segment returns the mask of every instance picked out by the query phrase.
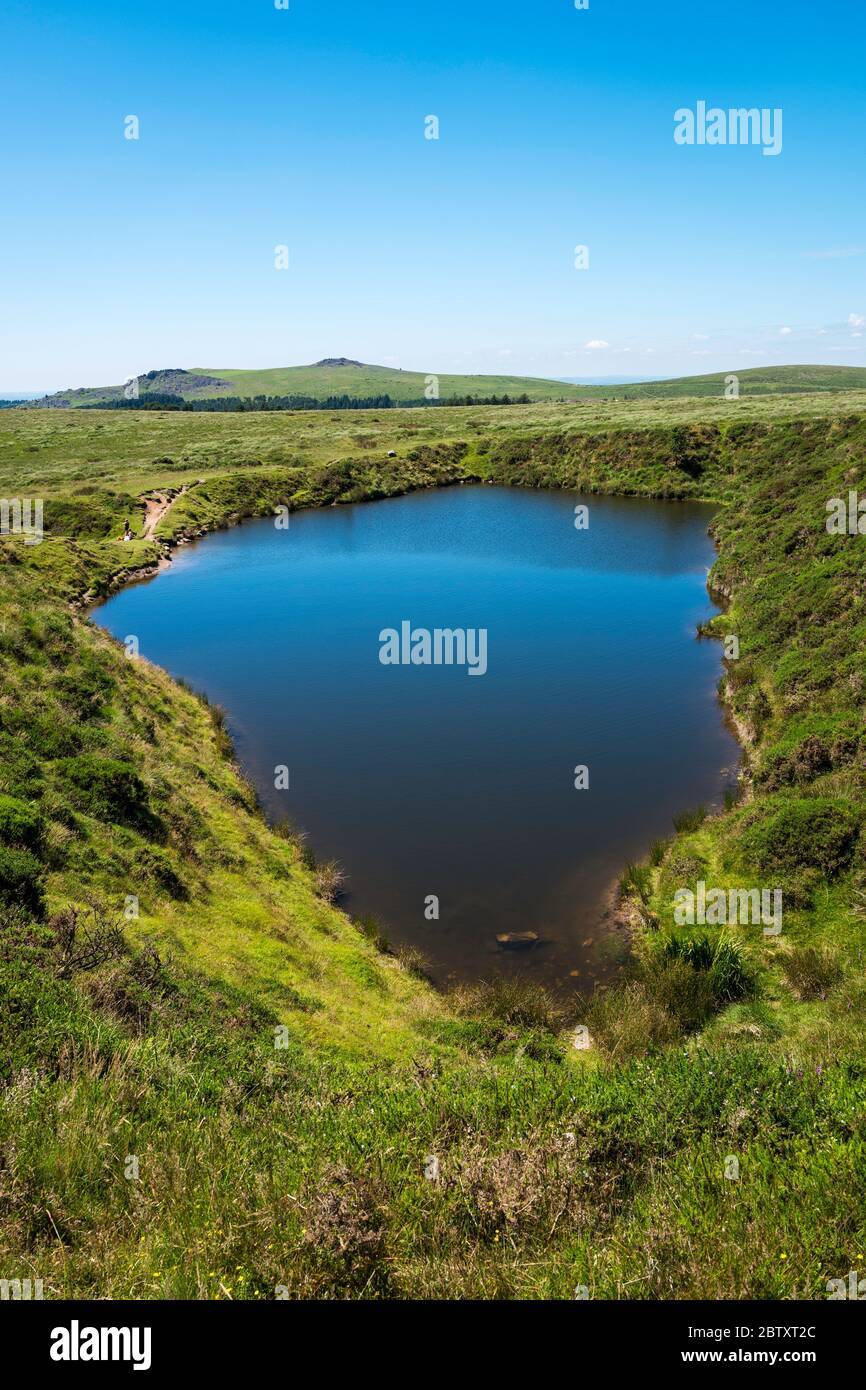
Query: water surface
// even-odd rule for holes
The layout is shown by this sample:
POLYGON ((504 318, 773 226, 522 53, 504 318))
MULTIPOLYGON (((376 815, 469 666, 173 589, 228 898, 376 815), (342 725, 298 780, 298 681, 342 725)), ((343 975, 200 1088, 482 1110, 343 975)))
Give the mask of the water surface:
POLYGON ((695 639, 695 624, 713 611, 704 586, 714 552, 706 531, 713 510, 708 506, 480 486, 419 493, 405 498, 294 514, 286 531, 268 519, 250 522, 177 551, 171 567, 150 582, 125 589, 100 608, 97 619, 119 638, 137 634, 142 653, 223 705, 240 759, 273 819, 288 817, 305 830, 319 859, 338 859, 348 875, 347 911, 381 917, 393 942, 419 946, 439 979, 487 976, 502 968, 531 972, 551 984, 588 985, 604 974, 614 950, 604 915, 611 884, 627 860, 642 857, 655 837, 670 834, 672 814, 696 803, 717 801, 739 758, 714 694, 722 663, 719 644, 695 639), (465 666, 387 666, 380 663, 380 632, 409 620, 415 628, 487 629, 487 672, 472 677, 465 666), (520 955, 496 947, 497 932, 538 931, 540 945, 520 955), (575 530, 574 507, 589 506, 589 529, 575 530), (589 767, 589 790, 575 790, 575 766, 589 767), (274 789, 274 769, 289 767, 289 790, 274 789), (439 900, 439 919, 430 919, 427 899, 439 900))

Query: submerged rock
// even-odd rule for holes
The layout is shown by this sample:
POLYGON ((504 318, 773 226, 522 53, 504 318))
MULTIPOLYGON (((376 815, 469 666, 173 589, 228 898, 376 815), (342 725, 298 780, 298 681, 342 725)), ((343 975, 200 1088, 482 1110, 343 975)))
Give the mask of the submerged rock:
POLYGON ((496 940, 499 946, 504 949, 527 949, 535 945, 539 939, 538 934, 532 931, 497 934, 496 940))

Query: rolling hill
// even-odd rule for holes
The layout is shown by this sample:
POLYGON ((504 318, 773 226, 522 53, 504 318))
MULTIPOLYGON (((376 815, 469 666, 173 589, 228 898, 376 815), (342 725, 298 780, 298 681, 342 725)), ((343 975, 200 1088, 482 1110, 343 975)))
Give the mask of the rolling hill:
MULTIPOLYGON (((866 385, 866 368, 861 367, 814 364, 752 368, 736 372, 742 394, 791 394, 864 389, 866 385)), ((723 394, 727 372, 624 385, 613 389, 622 398, 652 397, 656 398, 689 396, 693 397, 718 396, 723 394)), ((605 389, 605 394, 611 394, 610 389, 605 389)))
MULTIPOLYGON (((182 397, 187 401, 234 397, 304 397, 319 401, 342 396, 363 400, 387 395, 395 404, 424 401, 430 378, 424 373, 362 363, 344 358, 328 358, 311 365, 257 370, 196 368, 152 370, 138 378, 139 399, 152 395, 182 397)), ((725 385, 725 372, 706 375, 620 385, 582 385, 534 377, 438 374, 438 395, 444 401, 451 397, 527 396, 532 401, 560 401, 615 397, 621 399, 722 396, 725 385)), ((752 368, 737 373, 742 394, 782 394, 866 389, 866 368, 829 365, 800 365, 752 368)), ((32 407, 106 407, 124 399, 124 385, 100 387, 85 387, 59 392, 28 404, 32 407)))

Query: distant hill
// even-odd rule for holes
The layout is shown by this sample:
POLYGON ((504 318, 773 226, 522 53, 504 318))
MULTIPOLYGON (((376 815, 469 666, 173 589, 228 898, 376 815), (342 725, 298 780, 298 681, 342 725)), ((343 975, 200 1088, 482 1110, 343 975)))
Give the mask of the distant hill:
MULTIPOLYGON (((150 371, 136 378, 139 398, 152 394, 179 396, 188 399, 204 396, 231 395, 236 394, 233 387, 216 376, 177 368, 150 371)), ((126 383, 112 386, 96 387, 83 387, 60 391, 33 401, 33 405, 43 407, 71 407, 96 406, 123 400, 126 395, 126 383)))
MULTIPOLYGON (((428 373, 408 371, 390 367, 365 364, 342 358, 326 359, 311 365, 253 371, 233 369, 197 369, 230 382, 230 390, 218 393, 246 396, 263 395, 300 395, 320 398, 343 395, 362 398, 386 394, 396 401, 424 400, 428 373)), ((580 395, 581 389, 559 381, 519 376, 460 375, 437 373, 439 397, 474 395, 528 395, 533 401, 569 399, 580 395)))
MULTIPOLYGON (((858 390, 866 389, 866 368, 836 365, 793 365, 787 366, 750 368, 736 372, 742 394, 792 394, 808 392, 858 390)), ((732 373, 722 372, 705 375, 685 377, 660 381, 636 383, 615 388, 620 397, 718 396, 724 391, 725 378, 732 373)))
MULTIPOLYGON (((341 357, 324 359, 312 365, 258 370, 182 368, 153 370, 137 378, 139 399, 152 395, 178 397, 188 400, 225 397, 300 396, 318 400, 344 396, 360 399, 387 396, 396 403, 423 400, 428 386, 428 374, 368 364, 341 357)), ((615 397, 619 399, 718 396, 724 392, 726 372, 667 380, 577 385, 563 381, 517 376, 461 375, 438 373, 438 394, 443 400, 453 396, 527 396, 534 401, 615 397)), ((737 372, 741 394, 765 394, 866 389, 866 368, 829 365, 802 365, 752 368, 737 372)), ((124 384, 112 386, 78 388, 52 394, 31 403, 39 407, 74 407, 107 405, 125 398, 124 384)))
POLYGON ((563 377, 557 379, 569 384, 604 387, 608 388, 621 385, 651 382, 658 379, 650 376, 642 376, 638 377, 620 374, 595 377, 587 376, 563 377))

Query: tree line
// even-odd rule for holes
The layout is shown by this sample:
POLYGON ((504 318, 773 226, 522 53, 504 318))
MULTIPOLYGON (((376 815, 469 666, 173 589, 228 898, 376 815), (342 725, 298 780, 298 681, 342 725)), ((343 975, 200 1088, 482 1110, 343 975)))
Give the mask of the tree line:
POLYGON ((190 399, 171 393, 149 392, 137 398, 113 400, 86 404, 81 409, 144 410, 173 410, 189 412, 239 412, 382 409, 436 406, 464 406, 530 404, 532 399, 525 393, 519 396, 501 395, 466 395, 437 399, 422 398, 396 401, 387 394, 367 397, 333 396, 322 399, 302 395, 241 397, 233 396, 190 399))

